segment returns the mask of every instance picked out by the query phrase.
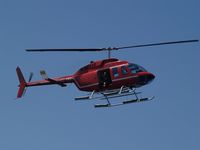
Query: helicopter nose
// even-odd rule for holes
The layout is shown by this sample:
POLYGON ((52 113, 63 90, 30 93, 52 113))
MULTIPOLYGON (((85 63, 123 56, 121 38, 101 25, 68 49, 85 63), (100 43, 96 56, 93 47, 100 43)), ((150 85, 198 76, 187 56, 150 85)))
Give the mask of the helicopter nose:
POLYGON ((147 76, 148 83, 149 82, 150 82, 155 79, 155 75, 154 75, 151 73, 150 72, 147 76))
POLYGON ((148 84, 154 80, 155 79, 155 75, 153 75, 153 74, 148 72, 144 72, 139 78, 140 85, 144 85, 148 84))

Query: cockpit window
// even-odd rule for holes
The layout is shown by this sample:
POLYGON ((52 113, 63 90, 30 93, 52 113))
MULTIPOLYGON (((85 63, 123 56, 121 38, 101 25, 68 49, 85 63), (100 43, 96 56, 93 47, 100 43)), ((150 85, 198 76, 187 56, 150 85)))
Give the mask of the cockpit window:
POLYGON ((128 73, 127 68, 126 70, 126 66, 122 66, 121 69, 122 74, 125 75, 128 73))
POLYGON ((131 73, 135 74, 136 73, 137 73, 139 69, 138 66, 137 66, 133 64, 129 64, 128 68, 130 69, 131 73))
POLYGON ((128 66, 129 70, 130 68, 131 73, 136 74, 134 73, 141 72, 147 72, 147 70, 140 66, 139 65, 130 63, 128 66))
POLYGON ((143 72, 147 72, 147 70, 141 66, 138 65, 140 71, 141 70, 143 72))
POLYGON ((119 76, 118 69, 116 68, 112 68, 112 72, 114 77, 118 77, 119 76))

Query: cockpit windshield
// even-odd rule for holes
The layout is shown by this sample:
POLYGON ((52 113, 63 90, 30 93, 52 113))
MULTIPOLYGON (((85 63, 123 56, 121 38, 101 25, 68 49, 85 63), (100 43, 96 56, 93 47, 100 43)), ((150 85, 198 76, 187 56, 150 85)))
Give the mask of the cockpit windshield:
POLYGON ((140 66, 136 64, 129 63, 128 68, 130 69, 131 73, 136 74, 134 73, 141 72, 147 72, 147 70, 140 66))

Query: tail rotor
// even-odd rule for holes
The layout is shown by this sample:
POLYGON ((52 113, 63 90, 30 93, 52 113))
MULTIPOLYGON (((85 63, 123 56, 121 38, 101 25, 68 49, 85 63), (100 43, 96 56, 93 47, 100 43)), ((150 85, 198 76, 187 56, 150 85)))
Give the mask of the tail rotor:
POLYGON ((29 78, 28 82, 31 82, 32 79, 34 74, 32 73, 34 72, 31 72, 29 78))
MULTIPOLYGON (((31 82, 32 78, 34 74, 31 72, 29 78, 28 82, 31 82)), ((24 96, 26 94, 27 90, 27 85, 25 88, 22 96, 24 96)))

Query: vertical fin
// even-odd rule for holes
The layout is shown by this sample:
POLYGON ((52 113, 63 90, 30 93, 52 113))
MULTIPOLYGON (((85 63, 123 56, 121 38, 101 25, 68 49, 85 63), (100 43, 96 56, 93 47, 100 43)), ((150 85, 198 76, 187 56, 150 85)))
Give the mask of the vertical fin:
POLYGON ((16 70, 18 78, 20 83, 19 88, 17 95, 17 98, 21 98, 22 97, 26 86, 26 82, 20 68, 18 67, 17 66, 16 70))

